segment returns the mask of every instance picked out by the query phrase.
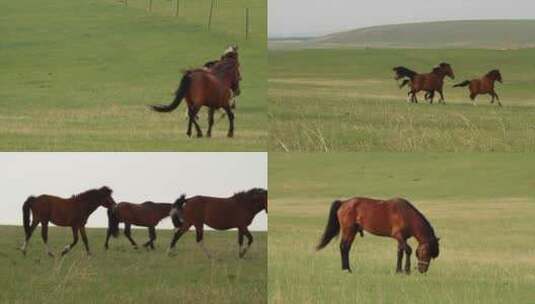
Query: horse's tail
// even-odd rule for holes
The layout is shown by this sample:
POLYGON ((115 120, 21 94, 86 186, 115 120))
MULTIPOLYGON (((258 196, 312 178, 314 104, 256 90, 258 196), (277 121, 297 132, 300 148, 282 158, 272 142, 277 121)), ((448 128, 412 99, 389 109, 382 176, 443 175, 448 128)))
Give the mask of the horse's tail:
POLYGON ((108 229, 111 234, 113 237, 117 237, 119 233, 119 220, 116 214, 116 207, 110 207, 112 208, 108 208, 107 212, 108 216, 108 229))
POLYGON ((414 71, 409 69, 402 66, 397 66, 399 67, 394 67, 393 70, 396 74, 398 79, 405 77, 407 77, 412 80, 417 74, 418 73, 414 71))
POLYGON ((409 83, 411 81, 408 79, 404 79, 400 85, 399 86, 400 89, 409 83))
POLYGON ((30 210, 35 198, 34 196, 31 196, 27 198, 27 199, 24 203, 22 208, 23 214, 23 224, 26 236, 30 233, 30 210))
POLYGON ((464 81, 460 83, 453 85, 453 87, 462 87, 466 86, 470 84, 470 82, 471 81, 468 80, 464 81))
POLYGON ((316 250, 319 250, 325 247, 330 241, 332 239, 338 235, 340 230, 340 224, 338 220, 337 213, 338 209, 342 206, 342 202, 336 199, 331 205, 328 219, 326 227, 322 237, 319 243, 316 247, 316 250))
POLYGON ((175 98, 171 104, 167 105, 151 105, 152 110, 159 112, 170 112, 177 108, 180 104, 182 100, 188 92, 191 82, 191 71, 186 71, 183 75, 179 86, 175 93, 175 98))

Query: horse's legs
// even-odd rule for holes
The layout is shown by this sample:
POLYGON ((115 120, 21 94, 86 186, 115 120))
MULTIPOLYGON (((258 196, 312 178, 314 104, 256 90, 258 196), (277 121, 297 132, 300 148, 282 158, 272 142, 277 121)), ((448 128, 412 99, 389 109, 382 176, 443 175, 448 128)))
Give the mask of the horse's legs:
POLYGON ((500 101, 500 99, 498 95, 498 94, 493 91, 493 93, 497 100, 498 102, 498 104, 501 108, 502 105, 500 101))
POLYGON ((50 257, 54 257, 54 255, 51 251, 48 244, 48 222, 42 222, 41 224, 42 232, 42 238, 46 248, 47 253, 50 257))
POLYGON ((192 105, 189 110, 189 122, 190 126, 188 128, 188 136, 191 136, 191 124, 193 124, 195 126, 197 134, 197 137, 201 137, 203 136, 200 127, 197 122, 197 115, 200 109, 198 108, 194 105, 192 105))
POLYGON ((25 240, 23 244, 20 249, 25 256, 26 253, 26 249, 30 239, 39 222, 35 221, 32 221, 29 232, 25 236, 25 240))
POLYGON ((348 227, 343 225, 343 223, 340 223, 342 227, 342 235, 340 244, 340 248, 342 263, 342 270, 350 273, 352 272, 350 267, 349 258, 349 253, 351 246, 356 234, 356 227, 352 224, 348 227))
POLYGON ((188 126, 187 131, 186 133, 188 137, 191 137, 192 130, 193 119, 191 115, 191 109, 188 105, 188 126))
POLYGON ((234 131, 234 114, 230 108, 228 106, 224 108, 229 120, 229 128, 227 136, 229 137, 233 137, 234 131))
POLYGON ((402 271, 402 260, 404 252, 403 242, 399 241, 398 242, 397 260, 396 271, 396 273, 401 273, 402 271))
POLYGON ((90 248, 89 249, 88 239, 86 234, 85 227, 83 226, 81 227, 80 228, 80 232, 85 248, 88 255, 91 255, 90 248))
POLYGON ((124 233, 125 235, 131 243, 133 245, 134 249, 138 249, 137 243, 132 239, 131 234, 131 224, 125 223, 124 233))
POLYGON ((211 256, 207 249, 205 247, 203 243, 203 226, 202 224, 200 225, 195 225, 196 235, 196 240, 199 245, 208 258, 211 258, 211 256))
POLYGON ((240 240, 239 239, 240 246, 239 258, 243 258, 245 254, 248 250, 253 242, 253 238, 252 234, 248 231, 247 227, 244 227, 239 229, 239 234, 240 240), (243 241, 243 237, 244 235, 248 238, 248 242, 247 247, 242 248, 243 241))
POLYGON ((153 241, 156 239, 155 229, 154 226, 150 226, 152 227, 148 227, 149 236, 149 240, 143 244, 143 247, 149 247, 149 245, 151 249, 154 249, 153 241))
POLYGON ((438 101, 444 104, 445 104, 445 102, 443 92, 441 88, 440 90, 436 90, 438 91, 440 95, 440 100, 438 101))
POLYGON ((472 99, 472 103, 475 107, 476 106, 475 99, 477 95, 476 93, 472 93, 471 91, 469 98, 470 96, 471 101, 472 99))
POLYGON ((104 246, 106 250, 110 247, 108 245, 111 234, 111 229, 107 229, 106 239, 105 242, 104 246))
POLYGON ((188 231, 191 225, 190 224, 186 224, 184 223, 180 228, 175 230, 175 233, 168 249, 168 255, 172 254, 171 253, 171 252, 175 246, 177 241, 179 240, 182 235, 188 231))
POLYGON ((63 256, 67 253, 77 244, 78 240, 78 227, 74 226, 72 227, 73 237, 73 242, 70 244, 65 246, 61 254, 63 256))
POLYGON ((410 273, 410 258, 412 253, 412 249, 405 240, 405 252, 406 256, 405 265, 405 273, 408 274, 410 273))
POLYGON ((211 137, 212 128, 214 123, 214 116, 215 108, 209 108, 208 115, 208 124, 207 137, 211 137))

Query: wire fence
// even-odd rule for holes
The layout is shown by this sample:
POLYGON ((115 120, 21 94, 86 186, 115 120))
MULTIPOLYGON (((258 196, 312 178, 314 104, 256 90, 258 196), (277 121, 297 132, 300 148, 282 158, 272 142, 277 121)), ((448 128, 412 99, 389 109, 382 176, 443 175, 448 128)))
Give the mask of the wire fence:
POLYGON ((139 9, 144 10, 146 14, 173 17, 184 21, 202 26, 210 31, 223 32, 240 37, 244 39, 265 39, 267 26, 266 21, 266 17, 267 5, 265 0, 119 0, 117 1, 127 9, 139 9))

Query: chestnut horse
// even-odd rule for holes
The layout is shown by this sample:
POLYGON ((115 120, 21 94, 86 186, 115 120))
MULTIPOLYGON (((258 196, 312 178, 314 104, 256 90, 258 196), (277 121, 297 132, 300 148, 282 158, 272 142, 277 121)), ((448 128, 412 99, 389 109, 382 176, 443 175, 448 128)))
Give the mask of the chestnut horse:
POLYGON ((131 236, 131 225, 148 227, 149 240, 143 244, 143 247, 154 249, 154 242, 156 239, 156 234, 155 227, 162 219, 171 216, 175 228, 181 225, 179 218, 171 214, 172 203, 156 203, 148 201, 141 204, 136 204, 125 202, 121 202, 113 207, 108 209, 108 228, 105 243, 105 249, 109 249, 108 245, 110 236, 117 237, 119 233, 119 223, 124 223, 124 234, 136 250, 138 247, 136 243, 131 236))
POLYGON ((20 249, 25 255, 27 246, 33 232, 39 223, 41 223, 42 229, 42 236, 48 255, 54 257, 47 243, 48 237, 48 223, 51 222, 56 225, 65 227, 71 226, 73 235, 73 242, 65 247, 61 254, 62 256, 69 252, 78 242, 78 232, 80 232, 88 255, 90 255, 90 251, 87 237, 85 229, 85 225, 89 217, 98 207, 102 206, 108 208, 112 207, 115 203, 111 195, 113 190, 105 186, 98 189, 94 189, 75 195, 67 199, 44 194, 36 197, 30 196, 24 203, 22 208, 23 214, 23 224, 25 232, 25 239, 24 243, 20 249), (30 221, 30 211, 32 215, 31 224, 30 221))
POLYGON ((212 128, 214 123, 214 114, 216 109, 222 108, 227 114, 229 121, 228 137, 233 137, 234 131, 234 114, 231 108, 231 102, 233 98, 234 92, 239 92, 239 83, 240 79, 239 66, 237 47, 229 47, 218 62, 207 68, 188 70, 184 72, 179 86, 175 93, 175 99, 170 105, 152 105, 151 107, 154 111, 161 112, 170 112, 177 108, 185 97, 188 107, 188 117, 189 115, 188 128, 186 134, 191 137, 192 131, 192 125, 194 125, 197 133, 197 137, 202 137, 203 135, 197 120, 197 114, 203 105, 208 107, 208 127, 207 136, 211 137, 212 128))
POLYGON ((439 102, 445 103, 443 93, 443 88, 444 78, 447 76, 454 80, 455 77, 452 69, 449 64, 444 62, 432 69, 431 73, 419 74, 409 69, 402 67, 393 68, 397 75, 394 77, 398 80, 402 78, 407 77, 400 86, 400 88, 409 83, 411 90, 407 93, 410 97, 410 102, 417 103, 416 93, 420 91, 426 91, 425 99, 430 101, 432 103, 435 90, 439 93, 441 98, 440 98, 439 102))
POLYGON ((174 207, 181 218, 183 223, 180 229, 175 232, 168 251, 170 253, 174 248, 176 243, 181 236, 188 231, 191 226, 194 226, 196 231, 196 241, 207 256, 211 257, 203 244, 203 226, 206 225, 217 230, 226 230, 234 228, 238 229, 239 258, 243 257, 253 242, 253 237, 247 228, 251 223, 256 214, 265 209, 267 213, 267 190, 258 188, 254 188, 247 191, 239 192, 228 198, 223 198, 203 196, 195 196, 187 199, 183 198, 176 201, 174 207), (249 240, 247 246, 242 248, 243 244, 244 236, 249 240))
POLYGON ((500 107, 502 106, 499 97, 494 90, 494 85, 495 81, 502 83, 502 77, 500 71, 496 69, 489 71, 489 72, 479 79, 467 80, 463 82, 454 85, 453 87, 460 87, 469 86, 470 98, 475 106, 475 99, 478 94, 489 94, 491 97, 491 103, 494 103, 495 97, 500 107))
POLYGON ((375 235, 389 237, 396 239, 398 243, 397 261, 396 272, 401 272, 403 254, 406 254, 405 267, 405 272, 410 274, 410 257, 413 249, 407 244, 407 239, 414 237, 419 243, 416 253, 418 260, 418 270, 422 273, 426 272, 432 259, 437 258, 439 254, 439 239, 435 235, 433 228, 424 216, 407 200, 399 198, 391 199, 386 201, 360 197, 356 197, 343 201, 336 200, 332 203, 325 232, 316 248, 318 250, 323 248, 336 236, 342 231, 340 247, 343 271, 351 272, 349 261, 349 252, 357 231, 363 237, 363 230, 375 235))

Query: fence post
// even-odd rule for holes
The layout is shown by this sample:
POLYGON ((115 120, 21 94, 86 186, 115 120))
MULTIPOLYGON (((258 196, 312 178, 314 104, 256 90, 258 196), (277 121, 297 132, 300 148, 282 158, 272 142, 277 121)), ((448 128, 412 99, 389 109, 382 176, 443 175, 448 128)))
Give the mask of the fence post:
POLYGON ((213 14, 214 0, 211 0, 211 2, 209 14, 208 25, 208 29, 212 28, 211 27, 212 17, 213 14))
POLYGON ((124 0, 125 7, 128 7, 128 0, 124 0))
POLYGON ((248 40, 249 30, 250 23, 249 16, 249 8, 246 8, 245 11, 245 39, 248 40))
POLYGON ((148 4, 147 11, 150 13, 152 10, 152 0, 148 0, 148 4))
POLYGON ((180 0, 176 0, 175 16, 176 17, 180 16, 179 15, 180 5, 180 0))

